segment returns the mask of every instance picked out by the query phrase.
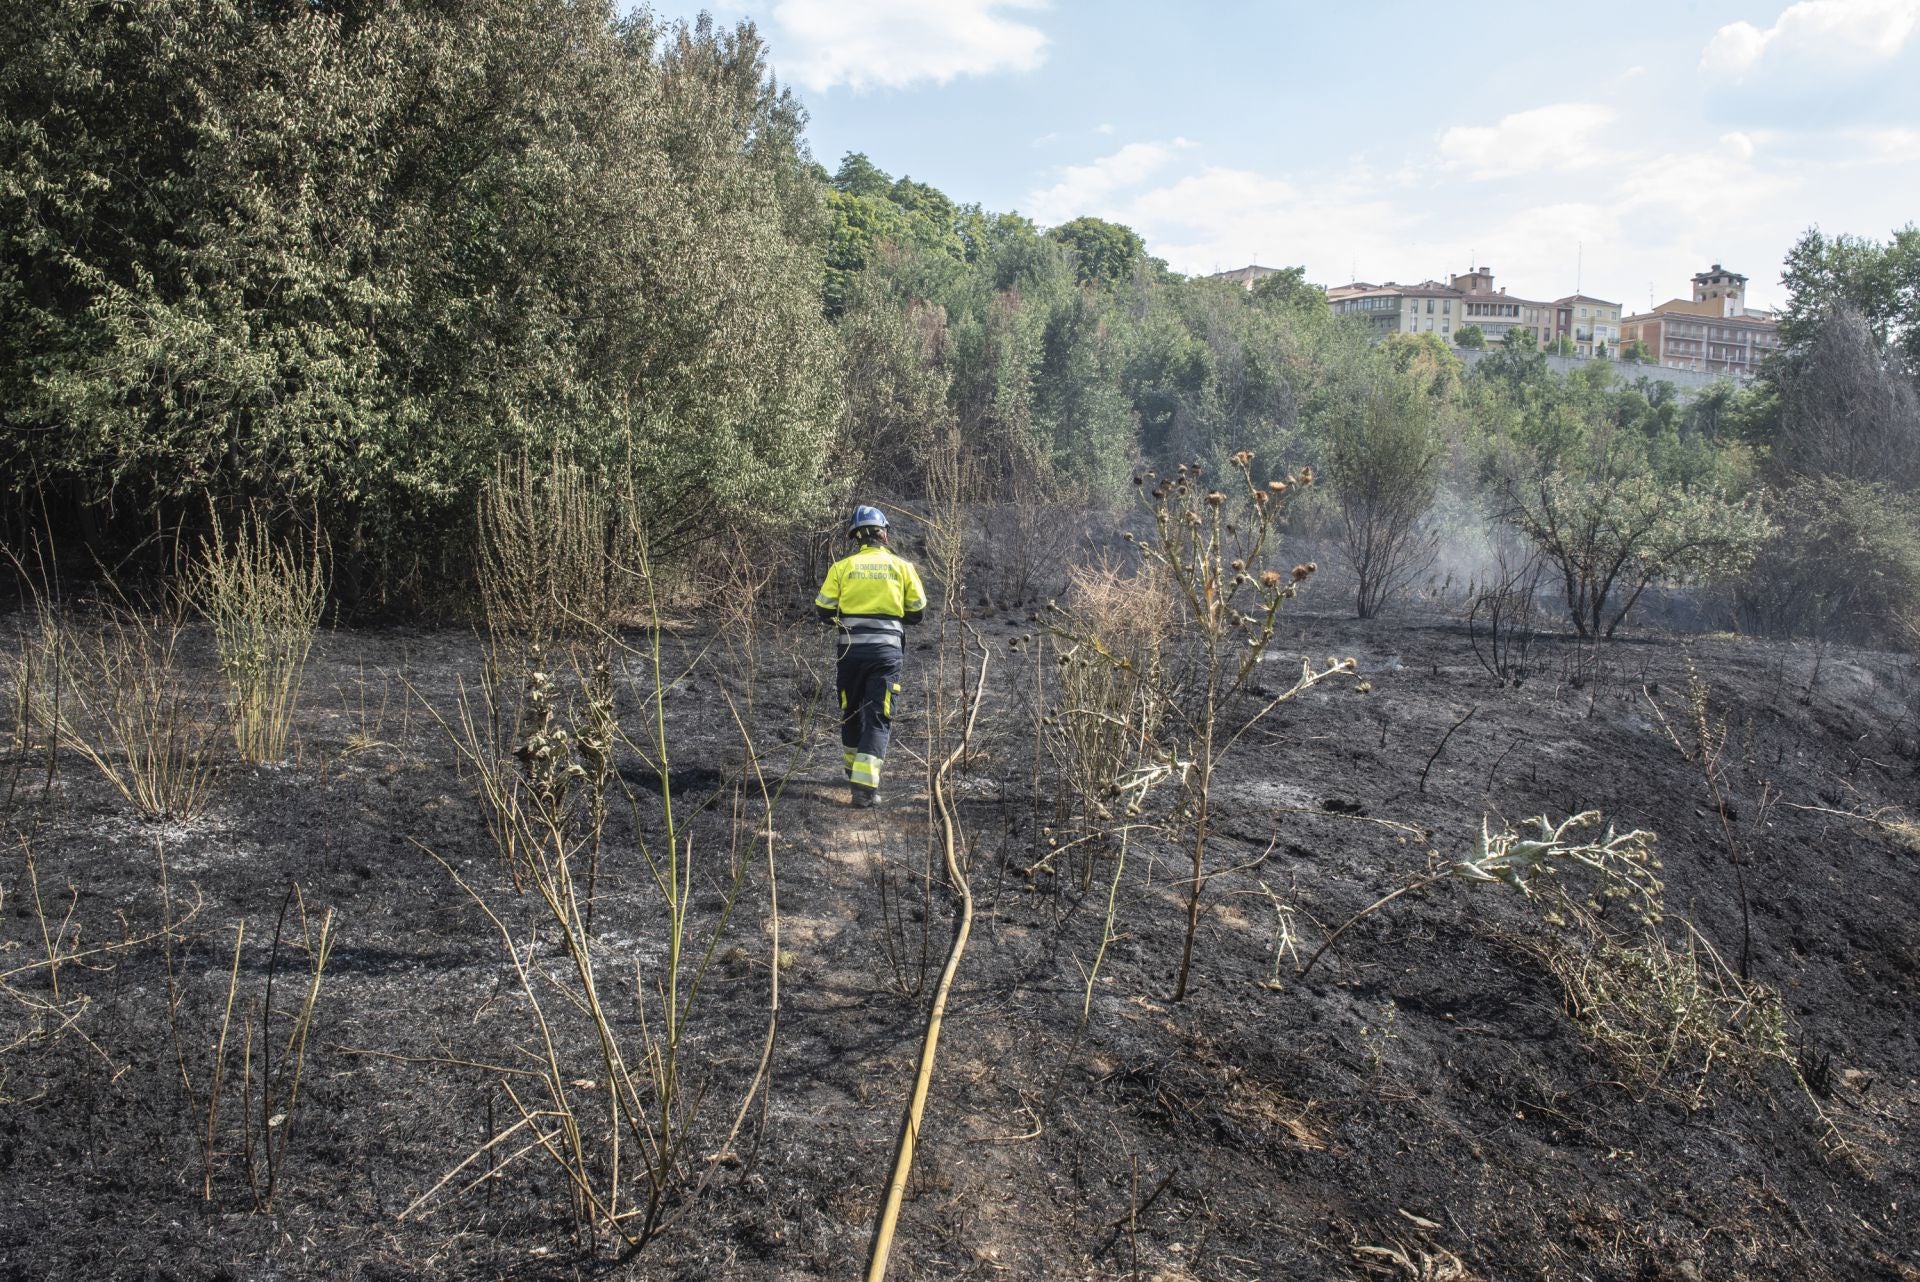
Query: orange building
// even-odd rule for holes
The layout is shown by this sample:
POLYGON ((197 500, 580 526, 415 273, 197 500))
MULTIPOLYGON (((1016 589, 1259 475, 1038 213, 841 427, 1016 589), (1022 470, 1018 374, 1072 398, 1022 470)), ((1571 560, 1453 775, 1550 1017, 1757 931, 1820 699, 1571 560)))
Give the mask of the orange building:
POLYGON ((1779 348, 1778 321, 1772 313, 1744 306, 1747 278, 1716 263, 1707 271, 1694 275, 1692 299, 1671 299, 1648 312, 1627 317, 1621 323, 1621 343, 1642 343, 1649 359, 1665 367, 1750 379, 1757 374, 1762 362, 1779 348))

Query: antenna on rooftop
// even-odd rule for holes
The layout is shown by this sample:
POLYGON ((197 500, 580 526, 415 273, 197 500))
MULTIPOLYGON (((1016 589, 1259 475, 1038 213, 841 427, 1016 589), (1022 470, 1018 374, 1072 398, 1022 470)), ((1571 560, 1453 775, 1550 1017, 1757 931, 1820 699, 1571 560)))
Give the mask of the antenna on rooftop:
POLYGON ((1576 278, 1576 294, 1582 292, 1583 280, 1583 255, 1584 245, 1582 241, 1577 243, 1576 278))

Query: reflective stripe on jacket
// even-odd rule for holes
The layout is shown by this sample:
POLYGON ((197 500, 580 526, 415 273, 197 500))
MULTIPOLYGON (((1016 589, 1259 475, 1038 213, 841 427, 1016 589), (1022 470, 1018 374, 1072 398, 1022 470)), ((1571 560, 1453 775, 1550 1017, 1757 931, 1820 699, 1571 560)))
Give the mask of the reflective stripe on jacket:
POLYGON ((880 544, 868 544, 831 566, 814 603, 820 609, 837 612, 844 627, 852 631, 898 634, 903 615, 923 611, 927 604, 924 588, 915 567, 880 544))

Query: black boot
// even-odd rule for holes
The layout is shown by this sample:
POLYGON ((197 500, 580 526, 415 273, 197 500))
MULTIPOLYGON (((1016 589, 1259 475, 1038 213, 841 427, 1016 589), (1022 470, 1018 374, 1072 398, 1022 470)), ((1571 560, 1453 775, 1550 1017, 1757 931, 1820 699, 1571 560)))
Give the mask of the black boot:
POLYGON ((877 805, 879 799, 877 789, 869 788, 858 785, 852 785, 850 789, 851 793, 851 803, 854 809, 870 809, 877 805))

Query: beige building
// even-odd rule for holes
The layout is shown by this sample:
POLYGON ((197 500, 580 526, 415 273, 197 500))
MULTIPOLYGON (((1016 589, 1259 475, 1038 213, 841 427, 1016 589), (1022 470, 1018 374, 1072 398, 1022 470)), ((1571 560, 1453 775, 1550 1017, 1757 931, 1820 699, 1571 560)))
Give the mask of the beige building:
POLYGON ((1644 343, 1649 359, 1665 367, 1750 379, 1758 373, 1761 363, 1779 347, 1778 322, 1772 313, 1744 305, 1747 278, 1716 263, 1707 271, 1694 275, 1692 299, 1671 299, 1648 312, 1626 317, 1621 323, 1622 343, 1644 343))
POLYGON ((1367 321, 1376 333, 1434 333, 1451 342, 1463 326, 1477 326, 1489 345, 1499 345, 1517 330, 1527 332, 1542 348, 1565 336, 1581 356, 1615 356, 1620 343, 1620 304, 1580 294, 1552 301, 1523 298, 1495 285, 1492 270, 1481 266, 1451 277, 1447 283, 1429 280, 1417 285, 1354 283, 1327 290, 1330 308, 1338 315, 1356 316, 1367 321))
POLYGON ((1391 333, 1434 333, 1450 342, 1461 321, 1464 292, 1452 286, 1429 280, 1416 285, 1400 285, 1392 281, 1380 286, 1359 282, 1327 290, 1330 308, 1336 315, 1357 317, 1367 321, 1379 338, 1391 333))
POLYGON ((1621 342, 1621 304, 1576 293, 1556 301, 1553 339, 1567 338, 1572 342, 1575 354, 1582 357, 1617 357, 1621 342))
POLYGON ((1452 278, 1452 285, 1462 293, 1463 323, 1478 327, 1489 345, 1497 345, 1506 341, 1510 333, 1517 330, 1531 331, 1538 346, 1550 341, 1553 304, 1510 295, 1504 287, 1495 288, 1493 274, 1489 268, 1479 266, 1452 278))
POLYGON ((1251 265, 1241 268, 1215 273, 1208 279, 1221 280, 1241 285, 1246 290, 1250 291, 1261 281, 1278 273, 1282 270, 1256 265, 1251 265))

